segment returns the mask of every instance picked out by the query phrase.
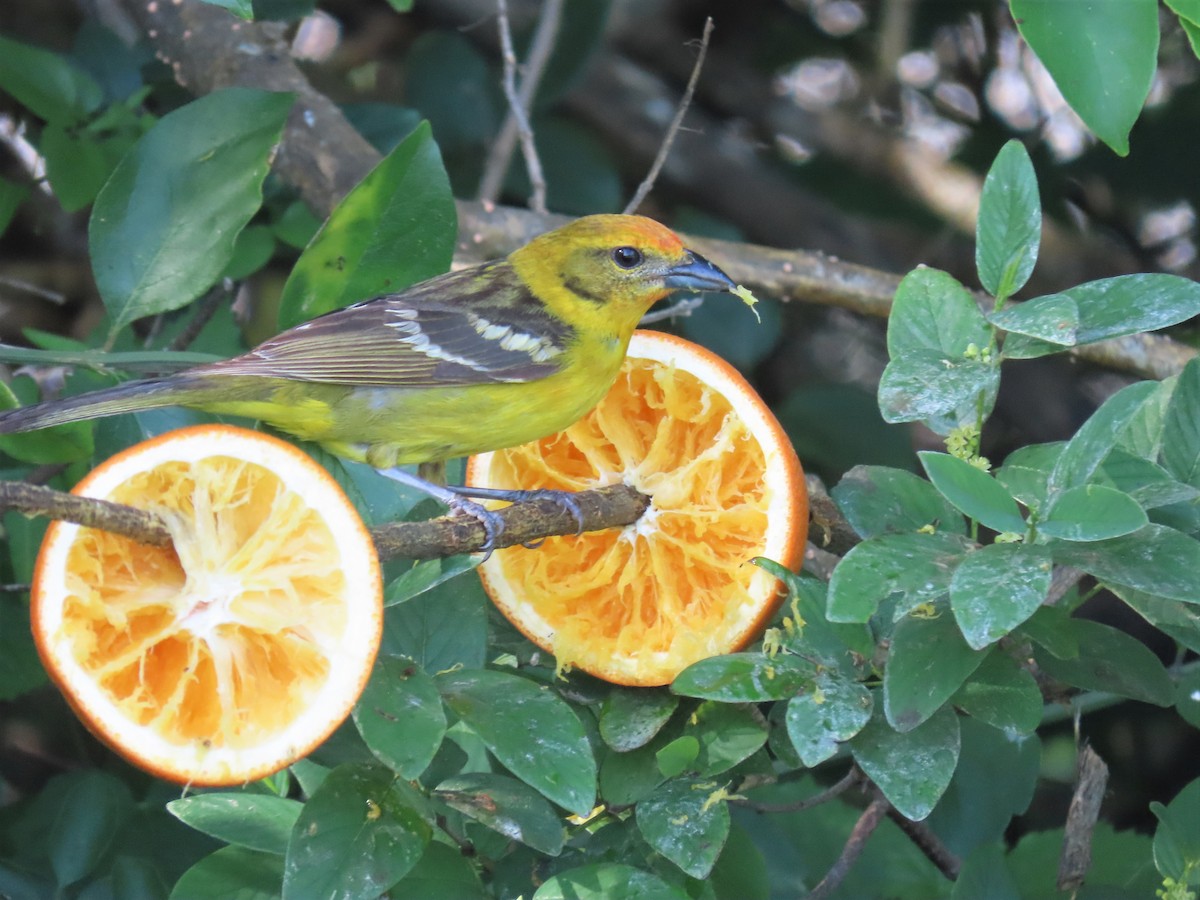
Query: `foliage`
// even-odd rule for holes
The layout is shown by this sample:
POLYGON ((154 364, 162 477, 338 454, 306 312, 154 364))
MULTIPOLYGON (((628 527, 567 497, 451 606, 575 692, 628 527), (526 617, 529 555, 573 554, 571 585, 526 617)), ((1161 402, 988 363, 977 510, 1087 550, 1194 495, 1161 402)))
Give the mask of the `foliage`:
MULTIPOLYGON (((552 663, 487 608, 477 577, 463 560, 391 567, 384 653, 351 721, 308 761, 239 791, 183 793, 110 764, 53 777, 38 794, 0 810, 0 894, 18 897, 351 897, 714 898, 765 898, 782 885, 811 889, 835 860, 858 816, 859 797, 800 811, 797 805, 855 766, 903 818, 921 823, 965 863, 954 885, 892 823, 884 821, 837 896, 1050 897, 1062 830, 1028 834, 1010 849, 1004 840, 1013 818, 1025 812, 1041 778, 1042 739, 1062 708, 1044 700, 1076 689, 1167 708, 1197 723, 1196 666, 1168 669, 1142 642, 1115 627, 1075 616, 1093 582, 1185 649, 1200 653, 1200 361, 1162 383, 1138 382, 1112 394, 1067 441, 1026 445, 992 468, 979 446, 1002 384, 1002 365, 1182 322, 1200 313, 1200 285, 1174 275, 1144 274, 1108 278, 1016 303, 1037 262, 1043 217, 1033 167, 1021 144, 1002 148, 984 183, 975 257, 987 303, 947 272, 920 267, 900 283, 887 333, 889 361, 876 398, 885 421, 922 424, 945 438, 947 451, 919 454, 923 476, 883 465, 853 467, 830 492, 858 539, 825 582, 757 560, 787 585, 785 610, 759 646, 691 666, 668 690, 615 688, 577 675, 557 676, 552 663), (760 816, 754 806, 791 803, 797 808, 760 816)), ((291 98, 259 91, 220 91, 151 120, 127 97, 107 97, 69 60, 6 40, 0 48, 0 85, 43 123, 39 147, 51 162, 51 184, 64 204, 92 205, 89 249, 110 322, 91 346, 133 347, 132 322, 150 314, 167 323, 156 347, 182 326, 168 314, 207 292, 223 274, 250 275, 286 246, 308 242, 283 293, 285 324, 446 268, 454 242, 450 183, 428 125, 417 125, 316 233, 291 200, 273 197, 266 166, 291 98), (145 176, 186 187, 168 203, 142 187, 145 176)), ((1098 829, 1088 887, 1107 897, 1182 896, 1200 885, 1200 781, 1152 809, 1160 824, 1153 838, 1098 829)), ((4 438, 4 477, 19 478, 36 462, 71 463, 56 485, 138 436, 178 424, 169 412, 61 431, 4 438)), ((413 498, 368 469, 321 456, 374 523, 412 513, 413 498)), ((0 697, 21 695, 43 679, 19 615, 0 603, 0 697)), ((1056 4, 1011 1, 1026 35, 1053 71, 1104 91, 1054 37, 1056 4)), ((1134 66, 1102 122, 1093 93, 1068 98, 1103 139, 1121 152, 1148 85, 1134 66)), ((37 544, 37 526, 8 514, 4 580, 27 579, 37 544)), ((1118 19, 1115 0, 1079 26, 1102 40, 1120 30, 1140 57, 1152 41, 1145 22, 1118 19)), ((195 349, 228 355, 240 346, 229 325, 204 331, 195 349)), ((418 61, 435 68, 443 55, 475 53, 452 37, 418 61)), ((459 160, 491 135, 449 133, 459 160)), ((80 370, 66 388, 82 392, 110 375, 80 370)), ((260 3, 222 3, 248 17, 260 3)), ((1129 17, 1155 4, 1129 1, 1129 17)))

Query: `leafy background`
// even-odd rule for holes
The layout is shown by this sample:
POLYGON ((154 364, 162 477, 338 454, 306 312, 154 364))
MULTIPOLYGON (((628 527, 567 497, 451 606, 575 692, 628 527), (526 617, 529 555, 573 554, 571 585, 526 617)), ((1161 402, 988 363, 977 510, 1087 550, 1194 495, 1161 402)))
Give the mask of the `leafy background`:
MULTIPOLYGON (((1175 344, 1132 343, 1104 367, 1081 363, 1074 349, 1167 326, 1186 345, 1200 300, 1196 283, 1194 159, 1200 11, 1191 0, 924 3, 613 3, 571 0, 533 110, 554 213, 617 211, 647 167, 690 67, 705 12, 718 28, 693 110, 645 211, 696 235, 816 250, 903 278, 886 325, 834 305, 764 299, 764 325, 718 299, 670 326, 717 349, 753 377, 834 501, 816 512, 812 574, 783 573, 790 596, 762 647, 695 665, 668 690, 617 689, 576 674, 565 678, 492 611, 464 561, 389 564, 387 637, 377 671, 354 717, 312 758, 242 791, 183 791, 133 771, 90 738, 47 684, 32 648, 22 590, 0 595, 0 894, 22 897, 528 897, 942 897, 1053 897, 1065 837, 1092 848, 1083 897, 1185 896, 1200 884, 1198 745, 1200 364, 1173 364, 1175 344), (1094 832, 1066 818, 1086 740, 1111 769, 1094 832)), ((306 70, 385 159, 328 219, 269 166, 293 99, 255 86, 190 95, 175 84, 128 8, 8 3, 0 13, 0 116, 27 129, 0 150, 0 334, 84 366, 45 375, 73 393, 111 382, 121 366, 159 365, 230 353, 322 310, 421 279, 476 251, 469 204, 504 113, 490 2, 344 2, 321 5, 345 29, 335 51, 306 70), (25 146, 45 157, 45 177, 28 167, 25 146), (326 275, 331 257, 348 263, 336 283, 326 275)), ((0 440, 2 476, 68 486, 97 459, 197 416, 170 410, 0 440)), ((373 524, 430 512, 364 469, 324 457, 373 524)), ((6 512, 0 581, 26 584, 44 522, 6 512)), ((223 3, 234 14, 288 22, 312 10, 303 0, 223 3)), ((530 187, 517 161, 499 199, 520 206, 530 187)), ((538 6, 511 3, 519 46, 526 46, 538 6)), ((10 402, 33 400, 38 385, 15 372, 10 402)))

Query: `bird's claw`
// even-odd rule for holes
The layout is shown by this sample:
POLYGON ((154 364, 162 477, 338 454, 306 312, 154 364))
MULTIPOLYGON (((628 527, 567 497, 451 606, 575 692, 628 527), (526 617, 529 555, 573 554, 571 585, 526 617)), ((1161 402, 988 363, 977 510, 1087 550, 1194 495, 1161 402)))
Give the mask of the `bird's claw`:
POLYGON ((466 497, 456 496, 449 504, 451 514, 460 514, 474 519, 480 522, 484 529, 485 535, 485 541, 481 548, 484 554, 482 562, 488 560, 496 548, 496 544, 504 530, 505 524, 503 519, 499 514, 466 497))

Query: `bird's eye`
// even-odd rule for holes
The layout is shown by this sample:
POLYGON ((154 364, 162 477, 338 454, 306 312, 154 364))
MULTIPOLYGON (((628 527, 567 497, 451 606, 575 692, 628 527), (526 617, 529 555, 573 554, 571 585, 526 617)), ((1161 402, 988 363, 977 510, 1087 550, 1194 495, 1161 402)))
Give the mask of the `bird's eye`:
POLYGON ((633 268, 639 265, 643 262, 643 254, 634 247, 626 246, 615 248, 612 252, 612 257, 615 263, 622 268, 629 269, 633 268))

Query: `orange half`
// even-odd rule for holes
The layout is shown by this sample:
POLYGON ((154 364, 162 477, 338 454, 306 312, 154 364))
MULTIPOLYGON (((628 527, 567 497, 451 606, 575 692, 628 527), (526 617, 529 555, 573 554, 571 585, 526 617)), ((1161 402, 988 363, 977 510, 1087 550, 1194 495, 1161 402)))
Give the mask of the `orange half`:
POLYGON ((307 455, 278 438, 239 428, 209 424, 175 431, 127 449, 89 473, 73 492, 158 512, 173 535, 173 547, 150 547, 112 533, 63 522, 51 523, 38 556, 31 598, 32 630, 44 666, 89 728, 129 760, 162 778, 200 785, 236 784, 266 776, 313 750, 348 716, 366 683, 382 636, 382 579, 371 536, 337 482, 307 455))
POLYGON ((623 529, 552 538, 536 549, 513 547, 498 551, 479 568, 485 589, 502 613, 536 644, 554 654, 559 662, 621 685, 665 685, 692 662, 742 648, 759 634, 783 598, 777 579, 748 561, 762 555, 795 570, 801 562, 807 532, 807 501, 802 470, 789 439, 762 400, 733 367, 703 347, 660 332, 637 331, 615 386, 593 411, 565 431, 523 446, 475 456, 468 462, 467 483, 490 488, 547 488, 577 491, 623 482, 652 497, 651 506, 638 522, 623 529))

